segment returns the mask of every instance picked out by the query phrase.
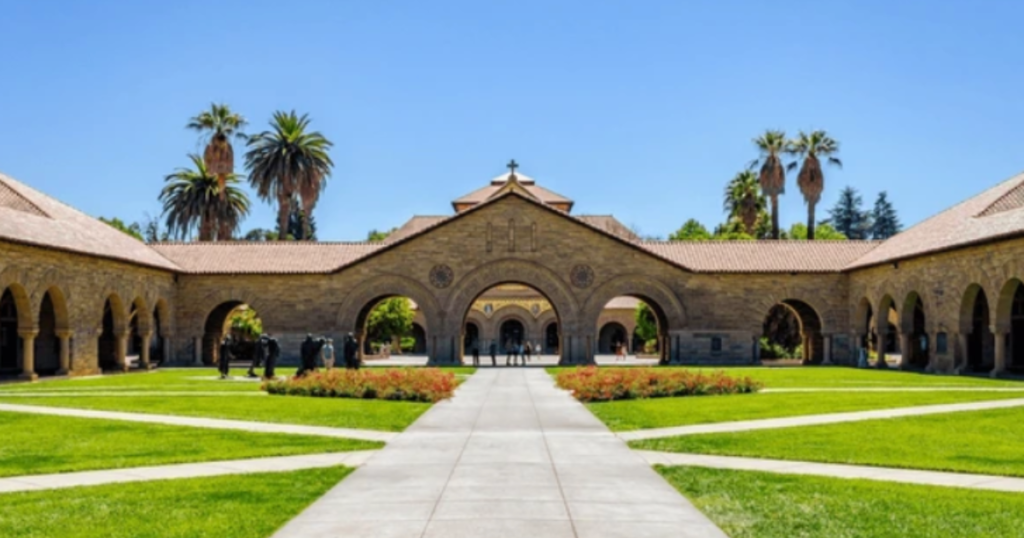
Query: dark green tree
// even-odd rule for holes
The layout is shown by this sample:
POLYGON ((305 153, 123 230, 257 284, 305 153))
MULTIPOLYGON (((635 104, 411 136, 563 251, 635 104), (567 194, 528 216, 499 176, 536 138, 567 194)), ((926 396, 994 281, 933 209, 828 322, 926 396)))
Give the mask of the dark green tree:
POLYGON ((737 219, 743 224, 743 232, 749 235, 755 235, 758 217, 764 211, 767 204, 756 175, 750 170, 740 171, 728 184, 723 195, 723 207, 730 220, 737 219))
POLYGON ((658 326, 654 313, 646 303, 640 302, 637 306, 635 313, 636 327, 636 333, 645 343, 658 337, 658 326))
POLYGON ((707 228, 695 219, 690 218, 678 230, 669 236, 669 241, 702 241, 711 239, 711 235, 707 228))
POLYGON ((830 218, 821 224, 829 224, 836 230, 852 240, 866 240, 870 234, 871 222, 871 213, 862 209, 863 201, 862 197, 854 188, 847 186, 841 192, 835 207, 829 211, 830 218))
POLYGON ((872 214, 871 238, 877 240, 883 240, 891 237, 901 231, 902 227, 896 211, 887 197, 887 192, 881 191, 876 200, 872 214))
POLYGON ((288 228, 288 239, 292 240, 309 241, 317 241, 315 217, 310 216, 307 220, 303 206, 298 199, 293 199, 289 215, 288 228))
POLYGON ((243 240, 250 241, 276 241, 278 238, 277 231, 260 228, 254 228, 248 232, 243 236, 243 240))
POLYGON ((370 313, 367 320, 367 330, 371 341, 384 343, 389 342, 393 343, 392 350, 398 352, 401 348, 400 339, 411 332, 413 319, 415 314, 411 307, 409 299, 405 297, 392 297, 377 304, 370 313))

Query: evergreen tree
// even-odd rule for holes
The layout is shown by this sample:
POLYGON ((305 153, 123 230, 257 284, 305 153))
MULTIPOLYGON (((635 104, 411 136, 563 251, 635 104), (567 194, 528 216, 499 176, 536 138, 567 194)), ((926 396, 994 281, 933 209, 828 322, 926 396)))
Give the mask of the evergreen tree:
POLYGON ((872 239, 881 240, 887 239, 902 230, 902 226, 897 215, 896 211, 888 200, 886 191, 882 191, 876 200, 872 215, 873 223, 871 229, 871 233, 872 239))
POLYGON ((863 201, 862 196, 853 188, 848 186, 841 191, 839 199, 834 208, 829 211, 830 218, 821 224, 830 223, 835 230, 852 240, 860 240, 867 239, 870 233, 870 213, 862 209, 863 201))

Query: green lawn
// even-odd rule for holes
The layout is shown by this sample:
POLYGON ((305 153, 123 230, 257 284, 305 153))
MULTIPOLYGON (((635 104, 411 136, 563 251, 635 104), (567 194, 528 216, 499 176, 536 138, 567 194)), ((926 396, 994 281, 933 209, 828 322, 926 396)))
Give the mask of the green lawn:
POLYGON ((383 443, 323 437, 243 432, 239 431, 144 424, 121 421, 76 418, 0 412, 0 431, 4 432, 0 446, 0 477, 209 461, 371 449, 383 447, 383 443))
POLYGON ((733 538, 878 538, 882 537, 921 538, 972 538, 993 537, 1008 538, 1024 536, 1024 495, 1019 494, 829 478, 793 476, 755 472, 676 467, 658 467, 659 472, 711 519, 733 538))
POLYGON ((206 537, 229 538, 267 538, 347 475, 352 469, 339 467, 283 473, 272 473, 110 485, 0 495, 0 536, 7 538, 185 538, 206 537))
POLYGON ((86 409, 175 415, 214 418, 390 431, 402 431, 432 405, 428 403, 286 396, 90 396, 42 397, 4 397, 0 395, 1 403, 77 408, 86 409))
POLYGON ((667 398, 591 403, 586 406, 613 430, 620 431, 733 421, 913 406, 1001 399, 1024 398, 1024 392, 966 392, 962 391, 888 392, 842 392, 761 393, 737 395, 667 398))
POLYGON ((1001 475, 1024 477, 1024 459, 1021 449, 1024 445, 1024 408, 1011 408, 825 425, 734 433, 697 435, 631 442, 634 447, 652 450, 841 463, 1001 475))

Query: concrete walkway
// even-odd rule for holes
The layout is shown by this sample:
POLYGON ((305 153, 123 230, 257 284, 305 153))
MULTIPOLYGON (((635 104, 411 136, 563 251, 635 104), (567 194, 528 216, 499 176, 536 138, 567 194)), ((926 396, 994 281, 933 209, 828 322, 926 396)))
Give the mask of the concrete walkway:
POLYGON ((554 387, 552 378, 540 369, 483 369, 461 385, 453 399, 436 405, 370 460, 274 535, 278 538, 305 538, 355 536, 370 538, 504 538, 722 537, 726 536, 578 402, 554 387))
POLYGON ((650 451, 636 451, 650 464, 693 466, 720 469, 755 471, 852 479, 863 479, 923 485, 952 487, 1009 492, 1024 492, 1024 479, 998 476, 865 466, 724 456, 673 453, 650 451))
POLYGON ((757 430, 830 424, 837 423, 959 412, 1007 408, 1024 406, 1024 398, 963 403, 931 405, 875 410, 800 416, 694 425, 640 430, 617 433, 621 439, 628 441, 701 434, 740 432, 757 430))
POLYGON ((336 453, 209 462, 168 465, 41 475, 20 476, 0 479, 0 493, 31 491, 120 483, 219 476, 224 475, 295 471, 306 469, 332 467, 342 465, 353 467, 361 465, 377 451, 353 451, 336 453))
POLYGON ((79 409, 0 403, 0 411, 83 418, 117 420, 155 424, 186 426, 203 428, 236 430, 263 433, 281 433, 299 435, 306 435, 386 442, 396 437, 398 433, 369 430, 285 424, 167 415, 89 410, 79 409))

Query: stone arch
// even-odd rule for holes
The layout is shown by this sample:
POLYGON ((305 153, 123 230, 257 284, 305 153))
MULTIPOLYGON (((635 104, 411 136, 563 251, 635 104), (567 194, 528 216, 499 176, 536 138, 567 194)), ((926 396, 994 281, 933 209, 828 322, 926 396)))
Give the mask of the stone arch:
POLYGON ((144 334, 152 331, 153 326, 152 317, 152 312, 149 308, 147 303, 142 296, 137 296, 132 302, 130 307, 129 316, 134 317, 139 333, 144 334))
POLYGON ((152 313, 152 320, 153 326, 152 337, 150 343, 150 359, 152 363, 159 364, 164 364, 172 358, 168 356, 170 354, 169 347, 167 343, 172 336, 173 331, 171 327, 171 323, 172 317, 168 303, 164 298, 157 296, 153 301, 154 305, 152 313))
POLYGON ((628 350, 630 339, 628 329, 618 321, 606 321, 598 330, 598 353, 607 355, 615 353, 616 347, 620 345, 626 345, 628 350))
POLYGON ((903 344, 901 348, 903 355, 901 366, 905 368, 925 368, 930 366, 933 343, 929 341, 930 328, 933 324, 932 317, 933 313, 929 310, 920 293, 912 290, 906 294, 900 314, 900 327, 903 337, 903 344))
POLYGON ((958 343, 956 364, 960 372, 990 372, 994 366, 995 340, 992 330, 991 303, 984 287, 976 283, 970 283, 962 295, 959 312, 958 329, 963 340, 958 343))
POLYGON ((995 363, 994 373, 999 373, 1005 370, 1011 370, 1017 372, 1024 371, 1024 283, 1019 278, 1013 277, 1006 281, 1000 290, 995 320, 995 363))
MULTIPOLYGON (((193 317, 189 320, 190 324, 187 328, 187 334, 200 334, 204 332, 208 316, 215 309, 225 303, 234 303, 247 305, 259 314, 264 323, 264 328, 269 335, 270 331, 267 327, 267 320, 264 316, 273 311, 259 296, 246 289, 220 289, 203 297, 198 310, 202 315, 193 317)), ((167 313, 170 314, 170 308, 167 313)))
POLYGON ((115 291, 109 290, 102 295, 99 306, 100 318, 97 327, 98 331, 102 331, 108 303, 110 307, 110 312, 113 322, 113 330, 116 335, 124 334, 127 330, 128 324, 128 316, 126 306, 119 293, 115 291))
POLYGON ((1011 318, 1014 299, 1019 287, 1024 285, 1020 279, 1016 278, 1010 278, 1001 286, 997 301, 995 320, 995 332, 1000 333, 1006 333, 1011 331, 1011 318))
POLYGON ((826 349, 825 332, 825 324, 819 309, 803 299, 783 298, 763 309, 762 324, 771 316, 774 309, 782 308, 789 312, 796 320, 800 337, 800 345, 802 349, 802 359, 805 364, 819 364, 824 362, 829 355, 826 349))
POLYGON ((585 301, 581 318, 582 326, 588 328, 595 327, 601 314, 608 302, 616 297, 629 296, 638 298, 656 310, 659 317, 663 317, 666 324, 664 332, 683 329, 687 326, 687 315, 683 302, 669 287, 660 281, 646 275, 628 274, 616 277, 604 283, 593 291, 585 301))
POLYGON ((878 361, 876 365, 881 368, 888 366, 885 357, 891 348, 894 353, 900 351, 899 324, 899 311, 896 306, 896 302, 889 293, 884 293, 877 303, 878 307, 875 313, 875 331, 878 342, 877 347, 878 361), (896 320, 890 320, 891 313, 896 320))
POLYGON ((10 291, 17 313, 18 327, 19 331, 31 330, 36 328, 36 321, 35 317, 37 310, 32 307, 32 302, 26 289, 20 282, 10 278, 5 279, 0 276, 0 294, 10 291))
POLYGON ((444 314, 434 294, 423 285, 412 279, 397 275, 388 274, 375 276, 360 282, 352 287, 353 291, 343 299, 335 322, 339 333, 358 332, 370 310, 382 300, 390 297, 403 296, 413 300, 422 313, 428 339, 439 331, 444 314))
POLYGON ((128 330, 128 316, 125 305, 119 294, 114 291, 109 291, 103 294, 99 308, 99 319, 96 326, 97 344, 97 365, 102 370, 123 370, 127 365, 125 361, 127 351, 124 338, 128 330))
POLYGON ((39 300, 40 309, 43 301, 48 295, 53 307, 55 320, 55 329, 59 331, 66 331, 71 329, 70 320, 67 297, 61 288, 56 285, 50 285, 41 292, 39 300))
POLYGON ((502 328, 508 321, 518 321, 522 326, 524 332, 520 336, 522 339, 531 341, 535 340, 540 336, 532 317, 528 310, 518 305, 510 305, 500 309, 492 316, 498 345, 500 349, 507 343, 503 341, 502 328))

